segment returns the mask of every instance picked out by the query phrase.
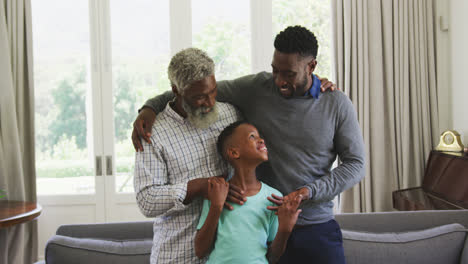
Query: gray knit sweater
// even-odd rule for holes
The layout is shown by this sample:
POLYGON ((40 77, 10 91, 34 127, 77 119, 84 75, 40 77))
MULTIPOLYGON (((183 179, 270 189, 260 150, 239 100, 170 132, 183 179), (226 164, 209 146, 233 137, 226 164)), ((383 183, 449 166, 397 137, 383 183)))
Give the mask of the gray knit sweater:
MULTIPOLYGON (((265 140, 269 154, 269 161, 259 166, 257 174, 260 180, 277 189, 285 195, 301 187, 308 187, 311 195, 311 199, 302 203, 302 211, 297 223, 301 225, 308 224, 323 223, 333 218, 333 200, 335 196, 359 182, 364 177, 365 171, 364 164, 365 160, 363 139, 353 105, 346 95, 339 91, 322 93, 318 99, 307 96, 286 99, 281 96, 273 81, 272 73, 262 72, 254 75, 250 75, 229 81, 221 81, 217 83, 218 92, 217 101, 228 102, 238 107, 248 122, 256 126, 265 140), (337 167, 330 170, 337 154, 341 162, 337 167)), ((145 105, 152 108, 159 113, 173 97, 171 91, 147 101, 145 105)))

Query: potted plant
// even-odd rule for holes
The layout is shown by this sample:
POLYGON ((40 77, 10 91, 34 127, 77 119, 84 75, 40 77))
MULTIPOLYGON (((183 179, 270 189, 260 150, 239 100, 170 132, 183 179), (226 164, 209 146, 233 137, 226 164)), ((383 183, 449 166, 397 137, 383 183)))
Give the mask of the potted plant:
POLYGON ((2 198, 6 197, 6 192, 0 189, 0 198, 2 198))

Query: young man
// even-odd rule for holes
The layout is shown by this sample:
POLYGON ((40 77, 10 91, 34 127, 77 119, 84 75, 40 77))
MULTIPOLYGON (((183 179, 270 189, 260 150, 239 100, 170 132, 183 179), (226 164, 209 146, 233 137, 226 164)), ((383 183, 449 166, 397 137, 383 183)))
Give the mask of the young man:
POLYGON ((207 54, 199 49, 190 48, 181 51, 172 58, 167 72, 172 85, 172 90, 176 96, 174 100, 168 103, 165 108, 158 116, 158 122, 152 126, 151 144, 145 142, 145 151, 136 153, 134 186, 138 205, 143 214, 148 217, 155 217, 154 226, 154 240, 151 257, 151 264, 180 263, 205 263, 196 257, 193 246, 197 223, 202 209, 203 198, 207 193, 207 181, 209 177, 225 174, 227 169, 226 164, 217 153, 216 146, 216 140, 220 132, 228 125, 240 119, 240 115, 232 105, 216 102, 216 83, 214 75, 214 64, 207 54))
POLYGON ((264 142, 255 127, 242 121, 229 125, 219 136, 217 145, 219 153, 232 165, 235 171, 233 177, 229 182, 241 188, 244 192, 247 199, 243 205, 234 205, 234 211, 223 209, 230 185, 222 178, 212 178, 208 180, 208 200, 204 201, 203 209, 198 226, 198 231, 195 240, 195 249, 197 256, 202 259, 209 254, 207 263, 276 263, 284 251, 287 241, 301 210, 296 210, 302 200, 298 198, 284 203, 279 208, 276 216, 274 212, 268 210, 267 206, 273 205, 267 198, 272 194, 281 195, 277 190, 257 180, 255 170, 258 165, 268 160, 268 153, 264 142))
MULTIPOLYGON (((257 171, 259 179, 287 195, 283 199, 293 199, 301 195, 303 201, 301 205, 302 212, 288 242, 287 248, 281 259, 281 263, 298 263, 309 260, 319 263, 345 263, 341 232, 340 228, 333 215, 333 199, 343 191, 352 187, 364 177, 365 169, 364 145, 356 113, 352 104, 348 97, 340 91, 320 93, 320 82, 313 73, 317 64, 316 58, 318 47, 317 41, 313 33, 301 26, 287 27, 275 37, 275 49, 272 62, 273 73, 263 72, 229 81, 218 82, 218 100, 231 103, 241 111, 246 120, 256 126, 263 134, 269 150, 269 161, 260 165, 257 171), (341 162, 336 168, 330 169, 338 154, 341 162)), ((155 116, 173 95, 165 94, 148 101, 135 122, 132 138, 135 146, 139 144, 138 134, 147 139, 148 133, 144 132, 143 124, 147 126, 154 122, 155 116)), ((240 202, 245 199, 242 194, 236 193, 229 196, 232 201, 237 198, 240 202)), ((280 205, 283 198, 279 198, 274 200, 280 205)))

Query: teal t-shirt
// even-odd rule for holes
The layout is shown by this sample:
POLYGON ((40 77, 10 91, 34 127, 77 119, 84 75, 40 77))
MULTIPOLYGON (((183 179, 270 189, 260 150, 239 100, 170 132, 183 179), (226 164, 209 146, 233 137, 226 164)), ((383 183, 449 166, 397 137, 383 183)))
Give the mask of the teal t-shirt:
MULTIPOLYGON (((214 247, 208 258, 207 264, 214 263, 242 263, 240 264, 268 263, 266 256, 268 247, 267 242, 273 241, 276 235, 278 227, 278 218, 273 211, 268 210, 266 206, 275 205, 266 198, 272 194, 283 196, 280 192, 264 183, 262 183, 261 189, 256 195, 248 197, 246 202, 242 205, 232 204, 234 210, 223 209, 218 223, 217 234, 214 247)), ((204 200, 204 203, 197 230, 201 229, 209 212, 210 204, 210 200, 204 200)))

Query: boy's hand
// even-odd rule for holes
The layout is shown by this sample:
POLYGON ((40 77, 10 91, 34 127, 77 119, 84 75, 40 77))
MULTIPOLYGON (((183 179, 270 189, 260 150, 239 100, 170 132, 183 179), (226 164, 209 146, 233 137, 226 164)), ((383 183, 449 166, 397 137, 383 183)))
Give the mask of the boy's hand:
POLYGON ((293 198, 286 196, 283 200, 283 204, 279 207, 277 212, 278 218, 279 223, 278 232, 285 232, 290 233, 296 223, 298 216, 302 210, 298 208, 302 200, 302 195, 298 195, 293 198))
POLYGON ((207 193, 208 198, 211 202, 211 205, 214 206, 218 207, 222 209, 226 200, 227 195, 229 190, 229 185, 225 180, 224 178, 218 177, 212 177, 208 179, 208 195, 207 193))
POLYGON ((267 206, 267 209, 275 211, 277 211, 279 207, 283 204, 286 199, 293 200, 299 197, 300 197, 300 201, 310 199, 310 195, 308 189, 304 187, 289 194, 283 197, 278 196, 274 194, 272 194, 270 198, 269 196, 267 199, 277 205, 275 206, 267 206))
POLYGON ((270 210, 277 211, 279 206, 280 206, 284 203, 283 202, 284 197, 278 196, 274 194, 272 194, 271 197, 267 197, 268 200, 277 205, 275 206, 267 206, 267 209, 270 210))
MULTIPOLYGON (((245 196, 244 197, 244 192, 238 187, 232 184, 229 184, 229 192, 227 197, 227 201, 229 202, 236 203, 240 205, 243 205, 246 200, 247 200, 245 196)), ((226 202, 225 205, 226 208, 230 210, 233 210, 233 206, 226 202)))

